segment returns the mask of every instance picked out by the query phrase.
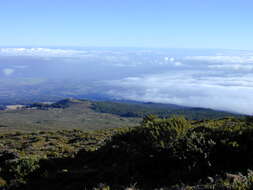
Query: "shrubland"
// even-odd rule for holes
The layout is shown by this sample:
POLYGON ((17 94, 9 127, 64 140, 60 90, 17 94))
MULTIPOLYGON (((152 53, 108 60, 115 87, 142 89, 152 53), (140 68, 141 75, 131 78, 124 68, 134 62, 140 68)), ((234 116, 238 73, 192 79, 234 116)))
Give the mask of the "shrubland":
POLYGON ((231 116, 236 117, 241 117, 241 115, 227 112, 220 111, 204 108, 197 108, 181 106, 176 105, 172 104, 166 104, 147 102, 120 102, 100 101, 93 101, 92 104, 91 108, 95 111, 101 113, 109 113, 121 116, 122 117, 141 117, 141 118, 147 115, 153 114, 163 118, 166 117, 176 115, 181 116, 179 115, 184 115, 185 118, 193 120, 214 119, 227 117, 231 116))
POLYGON ((22 189, 26 190, 35 189, 73 189, 77 190, 90 189, 104 190, 115 189, 134 189, 209 190, 217 189, 226 190, 248 190, 253 189, 253 164, 252 160, 253 154, 253 126, 252 117, 240 118, 227 117, 222 119, 195 121, 186 119, 180 116, 165 118, 160 118, 154 115, 146 115, 138 126, 129 128, 108 129, 90 132, 84 132, 79 130, 33 133, 17 133, 1 134, 0 139, 0 189, 22 189))

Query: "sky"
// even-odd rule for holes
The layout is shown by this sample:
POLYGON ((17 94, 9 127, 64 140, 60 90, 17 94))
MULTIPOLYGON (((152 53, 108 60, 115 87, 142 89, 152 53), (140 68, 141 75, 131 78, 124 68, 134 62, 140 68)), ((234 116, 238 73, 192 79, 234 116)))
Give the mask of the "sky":
POLYGON ((118 0, 16 0, 2 0, 0 4, 0 46, 5 47, 16 47, 69 46, 100 47, 144 47, 167 48, 208 48, 231 49, 253 50, 253 0, 126 0, 122 1, 118 0))
MULTIPOLYGON (((30 88, 32 92, 37 92, 40 85, 46 81, 44 94, 48 92, 48 86, 53 83, 52 94, 54 94, 56 89, 65 89, 66 83, 66 78, 74 78, 69 84, 69 92, 73 91, 73 85, 77 94, 92 93, 100 94, 106 92, 106 96, 122 99, 157 102, 208 108, 251 114, 253 105, 253 10, 253 0, 247 0, 35 0, 0 0, 0 65, 1 89, 8 87, 7 91, 16 90, 16 84, 20 81, 19 89, 26 89, 30 88), (117 47, 140 47, 131 49, 117 47), (36 86, 30 86, 31 81, 36 86)), ((0 95, 0 99, 5 95, 3 91, 0 95)))

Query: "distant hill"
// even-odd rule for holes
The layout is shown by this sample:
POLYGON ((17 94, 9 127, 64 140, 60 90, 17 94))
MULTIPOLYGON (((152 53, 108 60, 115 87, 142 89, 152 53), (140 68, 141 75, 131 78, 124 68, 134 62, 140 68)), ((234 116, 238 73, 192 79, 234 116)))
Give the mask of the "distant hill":
POLYGON ((19 130, 20 131, 52 131, 64 129, 80 129, 85 131, 103 129, 109 128, 130 127, 138 125, 145 115, 153 114, 163 118, 172 116, 173 115, 184 115, 187 119, 196 120, 217 119, 227 117, 241 117, 243 116, 225 112, 212 110, 210 109, 185 107, 171 104, 164 104, 148 102, 149 103, 128 101, 121 102, 105 101, 94 101, 69 98, 56 102, 50 102, 34 103, 22 106, 24 107, 17 109, 0 110, 0 125, 5 127, 0 128, 1 131, 19 130))
POLYGON ((121 117, 115 114, 105 113, 101 113, 95 112, 92 108, 92 102, 85 100, 69 99, 65 99, 54 103, 36 103, 25 105, 25 107, 21 109, 11 110, 0 110, 0 125, 6 127, 1 127, 0 131, 13 131, 13 130, 30 132, 37 131, 52 131, 70 129, 80 129, 85 131, 102 129, 111 128, 130 127, 138 125, 142 118, 125 117, 121 117))
POLYGON ((208 108, 192 107, 181 106, 173 104, 167 104, 148 102, 126 101, 92 101, 79 99, 67 98, 69 99, 64 99, 54 103, 49 104, 47 103, 37 103, 29 105, 28 107, 35 107, 40 109, 61 108, 65 108, 69 107, 73 104, 78 103, 82 103, 87 102, 91 103, 90 108, 95 111, 99 113, 108 113, 118 115, 122 117, 138 117, 142 118, 146 115, 152 114, 156 115, 160 117, 169 117, 173 115, 184 115, 187 119, 196 120, 213 119, 217 119, 227 117, 241 117, 242 115, 232 113, 228 112, 209 109, 208 108))
POLYGON ((102 102, 93 102, 92 105, 92 109, 98 112, 115 114, 124 117, 142 117, 149 114, 153 114, 158 116, 161 117, 169 117, 173 115, 184 115, 187 119, 196 120, 213 119, 217 119, 227 117, 241 117, 241 115, 231 113, 227 112, 203 108, 195 108, 175 105, 173 104, 166 104, 147 102, 149 103, 137 102, 120 102, 104 101, 102 102))

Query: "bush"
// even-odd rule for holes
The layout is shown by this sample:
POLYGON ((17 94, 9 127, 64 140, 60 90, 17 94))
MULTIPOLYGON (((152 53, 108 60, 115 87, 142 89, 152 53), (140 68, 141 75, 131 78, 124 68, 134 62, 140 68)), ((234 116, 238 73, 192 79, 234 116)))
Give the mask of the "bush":
POLYGON ((194 182, 216 174, 221 174, 227 171, 242 171, 253 167, 251 160, 253 156, 253 130, 252 126, 241 123, 230 118, 214 121, 204 121, 202 125, 192 125, 191 122, 182 117, 162 118, 158 118, 152 115, 147 115, 143 120, 140 127, 133 128, 115 135, 102 147, 93 153, 86 152, 84 161, 91 160, 92 166, 99 171, 100 178, 112 184, 117 183, 129 184, 137 181, 141 184, 153 183, 153 185, 158 184, 174 184, 182 181, 188 183, 194 182))
POLYGON ((0 177, 0 188, 6 186, 7 184, 7 183, 4 179, 0 177))
MULTIPOLYGON (((190 152, 181 152, 183 149, 184 138, 192 127, 189 121, 188 121, 182 117, 175 117, 167 119, 162 119, 150 117, 142 122, 142 126, 134 128, 114 136, 100 149, 96 152, 95 161, 93 162, 101 166, 98 170, 106 172, 102 176, 103 179, 107 179, 112 182, 119 181, 128 184, 136 181, 151 181, 148 179, 152 179, 152 184, 155 180, 159 181, 162 179, 170 180, 168 181, 177 180, 182 176, 179 169, 192 167, 187 165, 187 158, 182 158, 191 154, 190 152)), ((195 153, 199 151, 203 154, 204 151, 197 149, 206 146, 208 146, 206 141, 197 139, 200 136, 196 136, 194 141, 192 138, 192 143, 199 144, 188 148, 196 148, 191 151, 195 153), (207 144, 203 144, 204 141, 207 144)), ((202 154, 198 157, 204 157, 202 154)), ((213 144, 210 141, 210 146, 213 144)), ((195 162, 198 159, 194 159, 195 162)))
POLYGON ((35 158, 29 157, 27 158, 22 158, 5 162, 4 166, 2 166, 2 170, 1 173, 4 178, 8 181, 15 181, 15 183, 25 183, 27 179, 32 173, 34 171, 38 168, 39 168, 38 160, 35 158))
MULTIPOLYGON (((119 189, 130 184, 137 184, 139 189, 148 189, 166 187, 165 189, 182 190, 211 190, 215 189, 224 190, 248 190, 253 189, 253 175, 251 170, 246 174, 247 169, 253 169, 252 156, 253 158, 253 125, 248 120, 228 118, 224 119, 203 121, 189 121, 182 117, 163 118, 159 118, 153 115, 146 115, 139 127, 104 131, 99 131, 92 133, 82 133, 79 131, 65 131, 57 132, 57 135, 50 134, 44 135, 44 138, 53 139, 49 147, 54 147, 51 151, 47 148, 42 151, 56 152, 55 158, 46 157, 38 162, 36 158, 31 157, 21 158, 17 155, 10 152, 3 152, 0 156, 2 170, 0 174, 8 184, 28 182, 24 187, 25 190, 38 188, 43 189, 79 189, 97 187, 98 183, 105 184, 102 188, 119 189), (62 152, 78 150, 82 147, 83 149, 76 154, 65 154, 62 152), (64 141, 59 137, 68 136, 64 141)), ((29 142, 34 142, 34 138, 29 137, 29 142)))

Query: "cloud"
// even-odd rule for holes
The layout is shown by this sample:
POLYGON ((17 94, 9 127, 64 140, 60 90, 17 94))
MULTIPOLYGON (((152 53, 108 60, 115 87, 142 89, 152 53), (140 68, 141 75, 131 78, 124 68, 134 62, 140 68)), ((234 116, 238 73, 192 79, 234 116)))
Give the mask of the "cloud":
POLYGON ((207 69, 218 70, 229 71, 232 73, 236 71, 245 72, 249 71, 248 72, 253 70, 253 52, 249 51, 230 51, 232 52, 226 51, 228 52, 220 53, 216 53, 216 55, 200 56, 187 56, 182 59, 185 61, 191 61, 191 64, 195 64, 195 66, 198 65, 202 67, 206 66, 207 69))
POLYGON ((8 76, 13 74, 15 70, 14 69, 6 68, 1 71, 5 74, 4 75, 8 76))
POLYGON ((175 64, 173 65, 177 66, 181 66, 184 65, 180 62, 178 61, 173 63, 175 64))
POLYGON ((204 61, 216 63, 253 63, 253 54, 249 55, 245 55, 243 54, 241 55, 234 56, 232 55, 225 55, 207 56, 189 56, 185 57, 185 60, 204 61))
MULTIPOLYGON (((116 98, 121 98, 135 100, 177 104, 198 107, 203 107, 238 112, 242 113, 253 114, 251 107, 253 107, 253 52, 231 52, 221 53, 205 52, 205 57, 202 52, 197 52, 186 54, 173 53, 169 51, 153 52, 155 51, 137 51, 103 50, 99 49, 95 50, 85 50, 42 48, 0 48, 0 55, 19 56, 39 56, 39 59, 48 60, 47 69, 51 67, 51 63, 58 61, 65 66, 72 69, 62 68, 64 74, 69 76, 70 69, 74 73, 80 73, 80 77, 85 83, 93 85, 95 80, 96 86, 91 89, 103 95, 106 90, 107 94, 116 98), (54 59, 56 57, 61 59, 54 59)), ((4 64, 2 72, 6 75, 12 75, 15 70, 23 69, 21 74, 25 74, 25 67, 33 68, 33 63, 25 63, 12 65, 4 64)), ((73 76, 73 81, 77 82, 77 76, 73 76)), ((42 68, 45 65, 36 65, 42 68)), ((58 66, 57 62, 52 68, 58 66)), ((59 74, 59 79, 64 77, 59 74)), ((28 72, 32 69, 27 69, 28 72)))
MULTIPOLYGON (((179 66, 183 66, 183 63, 179 61, 176 61, 176 58, 172 57, 164 57, 165 64, 170 64, 170 65, 178 67, 179 66)), ((163 63, 159 63, 162 64, 163 66, 163 63)))
POLYGON ((173 57, 164 57, 164 59, 167 63, 167 61, 174 62, 175 60, 175 58, 173 57))
POLYGON ((165 62, 166 61, 169 61, 170 58, 168 57, 164 57, 165 62))
POLYGON ((13 65, 14 68, 21 69, 25 69, 29 67, 30 66, 24 65, 13 65))
POLYGON ((51 57, 58 57, 71 56, 75 56, 79 55, 87 53, 85 52, 87 51, 83 51, 68 49, 61 49, 43 48, 0 48, 0 55, 11 56, 32 56, 51 57))
POLYGON ((208 65, 208 68, 215 69, 219 69, 234 70, 242 70, 249 71, 253 70, 253 65, 247 64, 222 64, 220 65, 208 65))
POLYGON ((142 59, 145 52, 137 52, 129 54, 128 52, 111 50, 91 49, 71 49, 49 48, 0 48, 0 56, 27 56, 43 58, 43 60, 50 61, 55 58, 61 58, 61 62, 72 62, 76 60, 78 61, 83 60, 90 61, 94 62, 95 61, 101 64, 106 64, 111 66, 122 67, 134 67, 140 64, 144 63, 137 60, 142 59), (137 59, 133 61, 134 57, 137 59))
POLYGON ((252 106, 253 107, 252 95, 253 93, 253 74, 243 76, 229 75, 225 76, 221 74, 220 76, 213 73, 190 71, 180 73, 166 73, 155 75, 147 75, 136 77, 130 77, 119 80, 109 81, 108 84, 113 87, 108 93, 112 96, 127 99, 143 101, 148 101, 164 103, 171 103, 188 106, 210 108, 248 114, 253 114, 252 106))
POLYGON ((174 62, 175 60, 174 56, 173 58, 172 56, 169 60, 170 62, 174 62))

